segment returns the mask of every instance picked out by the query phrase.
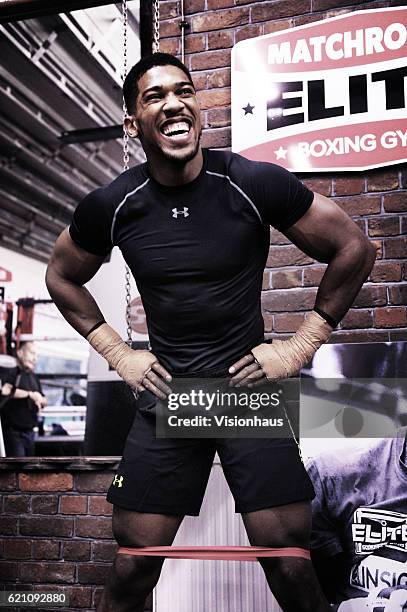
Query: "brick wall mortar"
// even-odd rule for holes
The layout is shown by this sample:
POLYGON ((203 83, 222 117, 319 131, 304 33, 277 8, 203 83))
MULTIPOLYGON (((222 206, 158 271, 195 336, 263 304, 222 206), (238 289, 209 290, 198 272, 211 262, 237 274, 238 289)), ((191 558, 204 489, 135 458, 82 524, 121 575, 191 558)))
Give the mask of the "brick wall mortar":
POLYGON ((104 582, 117 548, 111 533, 111 507, 105 500, 106 491, 113 477, 119 459, 111 459, 107 469, 90 469, 92 460, 80 459, 80 471, 76 472, 63 465, 56 471, 51 458, 21 460, 20 465, 12 459, 0 459, 0 487, 4 492, 0 516, 0 569, 3 585, 10 590, 44 590, 66 592, 71 598, 70 611, 75 612, 94 609, 92 601, 101 594, 101 586, 104 582), (79 521, 88 521, 89 529, 76 534, 75 528, 79 521))
MULTIPOLYGON (((230 58, 231 46, 239 40, 247 37, 260 35, 359 10, 392 6, 391 1, 353 2, 349 0, 278 0, 259 2, 247 0, 208 0, 197 4, 195 0, 185 0, 187 19, 192 26, 186 36, 186 64, 199 79, 199 89, 203 88, 205 101, 203 146, 222 149, 230 149, 230 104, 216 93, 219 85, 225 94, 231 87, 223 81, 225 73, 230 71, 230 58), (198 51, 192 46, 188 53, 188 40, 198 36, 203 37, 202 50, 198 51), (215 95, 216 107, 211 106, 211 91, 215 95), (218 82, 216 75, 223 74, 222 81, 218 82), (205 82, 201 80, 206 73, 205 82)), ((402 235, 406 228, 407 170, 405 164, 358 173, 344 172, 310 175, 304 174, 298 175, 310 188, 333 199, 348 212, 378 249, 378 257, 370 280, 373 285, 385 288, 406 282, 405 257, 407 242, 402 235)), ((282 275, 280 282, 290 284, 290 289, 305 290, 317 284, 308 284, 308 270, 316 270, 321 264, 305 258, 290 265, 290 244, 272 244, 263 287, 266 293, 282 290, 273 286, 273 273, 302 271, 297 277, 297 285, 291 287, 292 279, 286 281, 282 275), (279 259, 285 252, 287 256, 283 266, 279 259)), ((388 300, 384 305, 372 298, 371 304, 357 305, 350 310, 347 321, 351 323, 353 314, 369 307, 372 311, 371 328, 351 329, 340 329, 333 334, 333 341, 357 341, 370 330, 373 342, 380 336, 389 341, 392 332, 401 334, 401 328, 376 327, 379 321, 387 322, 382 312, 375 313, 375 309, 394 306, 405 308, 406 304, 391 304, 389 291, 386 291, 388 300)), ((284 337, 284 333, 275 329, 290 328, 290 320, 283 326, 280 319, 275 319, 275 313, 264 309, 266 328, 270 337, 284 337)), ((162 19, 164 37, 163 44, 180 39, 174 27, 174 18, 162 19)))

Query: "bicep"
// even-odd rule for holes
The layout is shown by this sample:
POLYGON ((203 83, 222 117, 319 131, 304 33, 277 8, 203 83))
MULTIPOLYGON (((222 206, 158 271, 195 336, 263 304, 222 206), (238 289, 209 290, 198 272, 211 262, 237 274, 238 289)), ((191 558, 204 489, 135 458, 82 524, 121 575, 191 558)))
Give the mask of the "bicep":
POLYGON ((77 245, 72 239, 67 228, 60 235, 55 244, 47 269, 47 284, 52 283, 52 279, 56 276, 61 279, 80 285, 87 283, 96 273, 107 257, 89 253, 77 245))
POLYGON ((283 233, 300 249, 308 255, 321 262, 328 263, 337 252, 346 247, 352 242, 368 241, 363 233, 350 217, 336 204, 331 200, 315 192, 313 203, 305 214, 292 226, 283 233))

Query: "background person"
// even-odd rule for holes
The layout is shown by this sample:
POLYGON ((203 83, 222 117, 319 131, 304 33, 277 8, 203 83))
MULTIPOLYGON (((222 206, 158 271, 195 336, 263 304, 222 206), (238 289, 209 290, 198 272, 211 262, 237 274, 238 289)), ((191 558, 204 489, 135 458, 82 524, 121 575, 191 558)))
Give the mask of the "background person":
POLYGON ((21 342, 16 352, 17 366, 3 375, 1 381, 2 385, 1 392, 3 403, 1 411, 1 419, 6 455, 12 457, 29 456, 34 454, 34 433, 33 429, 37 424, 38 414, 47 402, 42 390, 40 382, 34 371, 37 361, 37 352, 33 341, 21 342))

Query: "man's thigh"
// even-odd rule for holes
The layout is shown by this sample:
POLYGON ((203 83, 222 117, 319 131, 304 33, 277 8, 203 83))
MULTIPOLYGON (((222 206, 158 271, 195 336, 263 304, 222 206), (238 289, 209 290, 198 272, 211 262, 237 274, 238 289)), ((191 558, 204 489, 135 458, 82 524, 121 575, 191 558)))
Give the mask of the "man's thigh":
POLYGON ((243 514, 242 517, 251 545, 255 546, 276 547, 299 547, 308 549, 310 544, 311 520, 311 506, 309 501, 303 501, 243 514))
POLYGON ((35 436, 34 431, 25 431, 22 436, 23 444, 24 448, 25 456, 32 456, 34 453, 35 444, 34 439, 35 441, 35 436))
POLYGON ((157 438, 155 430, 155 415, 139 411, 136 416, 131 430, 127 439, 122 459, 107 494, 107 500, 114 505, 141 514, 166 515, 198 515, 211 469, 215 450, 210 440, 157 438))
POLYGON ((119 546, 128 547, 159 546, 167 546, 171 545, 179 527, 183 519, 183 515, 169 515, 137 512, 121 508, 115 505, 113 509, 112 526, 114 536, 119 546))
POLYGON ((234 438, 218 441, 217 449, 227 481, 234 497, 236 505, 236 513, 249 513, 269 508, 275 508, 312 500, 315 494, 312 484, 299 455, 298 447, 293 438, 260 438, 256 439, 234 438))
POLYGON ((3 433, 6 456, 11 457, 21 457, 25 456, 25 452, 24 443, 19 431, 15 430, 11 428, 4 428, 3 433))

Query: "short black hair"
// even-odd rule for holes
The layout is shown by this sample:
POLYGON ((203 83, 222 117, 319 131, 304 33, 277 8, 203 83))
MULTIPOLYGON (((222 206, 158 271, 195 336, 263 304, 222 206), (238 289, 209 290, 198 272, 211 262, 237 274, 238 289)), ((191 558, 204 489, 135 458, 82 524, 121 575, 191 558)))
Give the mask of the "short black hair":
POLYGON ((193 83, 191 75, 188 69, 176 56, 165 53, 158 52, 144 57, 133 66, 127 75, 123 85, 123 94, 127 110, 130 115, 135 109, 136 101, 138 93, 138 81, 151 67, 159 66, 172 65, 182 70, 188 78, 193 86, 193 83))

